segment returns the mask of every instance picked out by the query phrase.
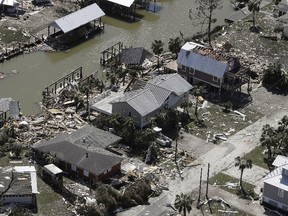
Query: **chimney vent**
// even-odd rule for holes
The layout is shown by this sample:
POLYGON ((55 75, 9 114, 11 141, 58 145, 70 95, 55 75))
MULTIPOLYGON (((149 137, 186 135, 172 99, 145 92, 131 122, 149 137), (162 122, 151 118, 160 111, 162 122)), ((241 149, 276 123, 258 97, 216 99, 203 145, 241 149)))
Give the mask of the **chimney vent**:
POLYGON ((83 139, 83 143, 86 143, 86 138, 84 137, 83 139))
POLYGON ((86 153, 86 158, 88 158, 88 153, 86 153))

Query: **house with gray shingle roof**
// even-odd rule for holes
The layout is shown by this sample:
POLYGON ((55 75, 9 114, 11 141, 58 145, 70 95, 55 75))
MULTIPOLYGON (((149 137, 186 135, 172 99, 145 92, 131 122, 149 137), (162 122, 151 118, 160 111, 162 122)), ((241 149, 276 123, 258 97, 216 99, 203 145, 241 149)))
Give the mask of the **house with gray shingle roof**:
POLYGON ((35 153, 35 159, 40 158, 43 154, 48 153, 55 157, 54 162, 60 168, 74 176, 78 176, 84 179, 94 181, 100 181, 112 176, 115 174, 120 172, 121 168, 121 162, 123 158, 117 155, 107 151, 103 149, 99 152, 93 151, 88 148, 74 144, 68 141, 60 141, 56 142, 46 142, 38 143, 33 146, 33 149, 35 153))
POLYGON ((150 119, 160 112, 164 109, 170 108, 174 108, 181 104, 184 97, 188 95, 188 92, 193 88, 190 84, 178 74, 174 73, 175 74, 168 74, 160 75, 151 80, 147 82, 143 89, 127 92, 122 96, 112 101, 112 113, 121 113, 125 116, 129 116, 134 118, 137 125, 142 128, 143 127, 150 123, 150 119))
POLYGON ((277 168, 265 177, 263 183, 264 181, 262 200, 264 204, 267 204, 277 208, 284 211, 288 213, 288 163, 288 158, 283 156, 279 157, 277 157, 275 161, 273 163, 277 168))
POLYGON ((178 55, 177 62, 178 66, 177 70, 179 74, 183 77, 185 77, 188 82, 194 84, 201 82, 220 89, 224 82, 224 78, 226 73, 233 71, 240 66, 239 61, 235 58, 230 57, 222 54, 202 45, 192 42, 188 42, 183 45, 178 55))

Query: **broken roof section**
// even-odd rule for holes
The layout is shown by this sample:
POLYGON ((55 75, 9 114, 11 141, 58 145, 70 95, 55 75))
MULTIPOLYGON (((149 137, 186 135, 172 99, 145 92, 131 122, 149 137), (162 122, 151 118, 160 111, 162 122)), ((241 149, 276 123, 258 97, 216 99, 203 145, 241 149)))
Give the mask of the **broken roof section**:
POLYGON ((19 107, 18 102, 14 100, 11 98, 0 98, 0 115, 4 113, 9 112, 11 117, 15 118, 13 119, 18 119, 19 117, 19 107))
POLYGON ((60 18, 56 20, 49 25, 55 28, 60 29, 65 33, 66 33, 86 24, 101 17, 105 15, 105 14, 101 9, 96 3, 93 3, 93 4, 74 12, 66 16, 60 18))
POLYGON ((223 77, 225 72, 229 71, 229 66, 228 62, 229 58, 224 56, 223 57, 210 49, 199 44, 192 42, 187 42, 181 49, 178 55, 177 62, 177 63, 186 67, 192 68, 210 75, 219 77, 223 77))
POLYGON ((127 7, 131 7, 131 6, 134 2, 134 0, 106 0, 108 1, 119 5, 127 7))

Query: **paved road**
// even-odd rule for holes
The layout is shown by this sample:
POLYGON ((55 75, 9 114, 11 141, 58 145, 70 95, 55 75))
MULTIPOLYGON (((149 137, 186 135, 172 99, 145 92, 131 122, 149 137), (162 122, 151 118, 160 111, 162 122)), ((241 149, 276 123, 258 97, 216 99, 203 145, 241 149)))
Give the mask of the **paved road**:
MULTIPOLYGON (((184 169, 182 176, 184 179, 178 177, 174 180, 169 181, 168 185, 169 191, 164 191, 160 196, 149 200, 153 207, 158 211, 168 204, 173 204, 176 195, 182 193, 180 192, 186 193, 190 192, 198 187, 199 183, 200 168, 207 170, 207 164, 210 163, 210 177, 224 170, 230 169, 234 166, 235 158, 238 156, 242 156, 253 149, 258 144, 263 125, 268 124, 273 126, 277 126, 277 122, 285 115, 287 115, 287 109, 278 109, 277 111, 265 116, 251 125, 240 131, 234 135, 228 138, 228 140, 212 148, 197 159, 193 164, 201 164, 198 166, 191 166, 184 169)), ((147 211, 147 206, 138 206, 138 207, 124 213, 120 216, 137 215, 155 215, 155 212, 151 211, 147 211)), ((288 107, 288 101, 286 101, 286 106, 283 107, 288 107)), ((207 178, 204 174, 203 179, 207 178)), ((156 215, 161 215, 160 213, 156 215)))

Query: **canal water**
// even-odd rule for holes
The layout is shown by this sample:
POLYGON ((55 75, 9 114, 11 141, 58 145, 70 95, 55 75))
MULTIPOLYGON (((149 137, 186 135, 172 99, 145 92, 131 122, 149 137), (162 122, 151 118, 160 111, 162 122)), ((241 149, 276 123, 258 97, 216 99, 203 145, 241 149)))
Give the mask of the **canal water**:
MULTIPOLYGON (((132 47, 142 46, 150 50, 151 44, 155 39, 161 39, 165 44, 165 49, 168 50, 168 42, 170 37, 180 36, 180 31, 186 37, 191 36, 200 30, 202 26, 195 26, 189 18, 189 8, 195 8, 195 0, 163 0, 157 3, 157 12, 155 13, 144 11, 137 11, 144 17, 138 22, 134 23, 130 23, 105 16, 103 20, 105 24, 105 32, 65 52, 54 53, 42 52, 37 52, 21 55, 17 57, 0 64, 0 72, 4 72, 6 75, 5 79, 0 80, 0 97, 11 97, 20 102, 20 108, 24 115, 35 114, 39 111, 38 103, 41 102, 43 89, 54 81, 82 66, 84 75, 88 75, 98 70, 99 76, 103 75, 100 69, 100 52, 112 45, 122 41, 125 47, 134 46, 132 47)), ((229 0, 223 0, 222 9, 216 13, 217 21, 217 25, 224 25, 224 19, 234 11, 229 0)))

